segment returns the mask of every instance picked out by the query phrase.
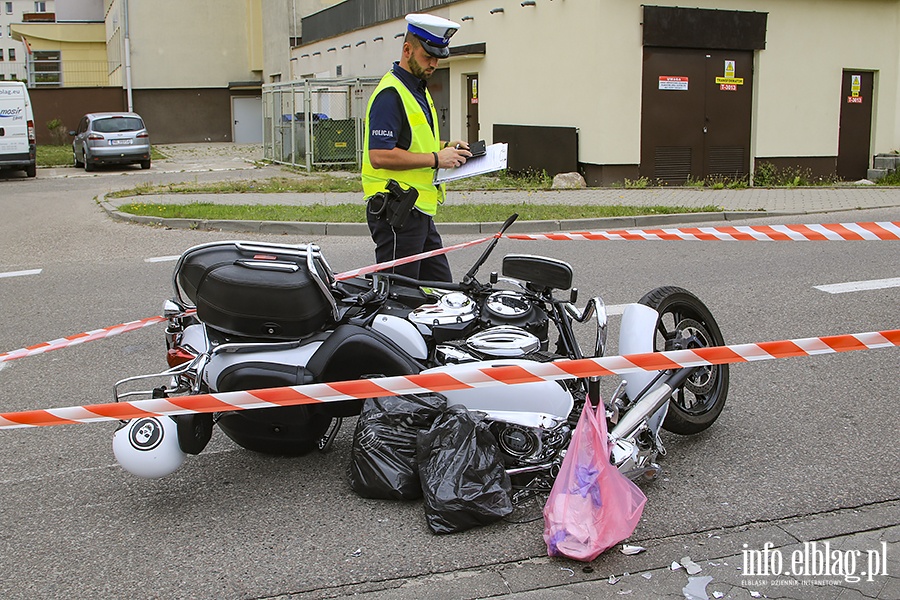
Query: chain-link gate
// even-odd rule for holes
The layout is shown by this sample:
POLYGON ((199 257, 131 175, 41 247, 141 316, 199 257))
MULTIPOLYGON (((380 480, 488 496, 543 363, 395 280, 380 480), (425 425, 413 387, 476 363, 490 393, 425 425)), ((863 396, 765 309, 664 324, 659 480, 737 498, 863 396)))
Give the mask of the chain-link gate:
POLYGON ((312 79, 263 85, 264 157, 273 162, 302 167, 309 171, 318 168, 349 165, 361 169, 364 136, 365 112, 369 98, 381 78, 354 78, 350 79, 312 79))

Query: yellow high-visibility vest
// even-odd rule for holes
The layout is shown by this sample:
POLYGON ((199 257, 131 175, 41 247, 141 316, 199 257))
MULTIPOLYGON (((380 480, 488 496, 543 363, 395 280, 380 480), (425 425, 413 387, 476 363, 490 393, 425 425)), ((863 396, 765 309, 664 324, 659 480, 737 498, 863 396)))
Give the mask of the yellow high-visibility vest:
POLYGON ((430 167, 397 171, 374 168, 369 159, 369 134, 370 130, 369 115, 373 101, 380 91, 391 86, 399 93, 411 129, 412 139, 409 151, 415 153, 428 153, 440 151, 440 139, 437 114, 430 93, 425 90, 432 117, 433 127, 429 126, 427 118, 421 106, 413 95, 407 88, 392 72, 388 72, 382 79, 370 98, 366 114, 365 137, 362 170, 362 182, 365 198, 386 190, 386 184, 389 179, 394 179, 405 188, 414 187, 419 191, 416 208, 429 215, 436 215, 437 205, 443 202, 445 195, 445 189, 443 184, 436 186, 433 182, 434 170, 430 167))

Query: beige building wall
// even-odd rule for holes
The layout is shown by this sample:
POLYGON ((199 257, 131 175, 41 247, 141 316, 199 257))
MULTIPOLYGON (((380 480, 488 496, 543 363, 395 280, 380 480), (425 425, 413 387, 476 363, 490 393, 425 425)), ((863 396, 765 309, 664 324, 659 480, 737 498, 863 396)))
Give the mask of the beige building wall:
MULTIPOLYGON (((481 137, 490 142, 493 124, 511 124, 579 127, 579 161, 599 165, 638 165, 640 160, 642 45, 642 1, 575 0, 537 3, 536 7, 522 7, 518 0, 467 0, 429 11, 462 24, 450 46, 487 43, 484 57, 452 58, 441 63, 451 71, 451 137, 465 137, 465 75, 478 72, 481 137), (496 7, 505 8, 503 13, 489 14, 496 7)), ((900 125, 896 116, 900 107, 900 0, 720 0, 707 8, 768 12, 766 49, 756 52, 751 149, 755 157, 835 157, 837 153, 842 68, 875 71, 875 91, 871 154, 900 149, 900 125)), ((297 77, 335 77, 338 64, 344 76, 381 76, 399 56, 402 40, 394 36, 405 31, 405 22, 400 19, 293 49, 297 77)))
POLYGON ((288 81, 297 77, 297 60, 292 60, 291 41, 302 36, 302 18, 333 5, 340 3, 343 0, 265 0, 262 6, 264 62, 264 83, 276 83, 280 81, 288 81))
MULTIPOLYGON (((260 80, 263 65, 261 0, 192 0, 187 7, 181 0, 156 0, 152 2, 129 0, 126 5, 129 14, 132 81, 133 89, 222 88, 233 82, 260 80)), ((124 19, 126 0, 106 0, 106 30, 110 60, 124 65, 124 19)), ((116 77, 124 84, 124 75, 116 77)))
POLYGON ((22 23, 11 25, 11 31, 16 39, 26 39, 31 51, 59 51, 61 58, 61 82, 66 87, 91 87, 108 85, 108 74, 106 50, 104 36, 104 26, 100 23, 22 23))

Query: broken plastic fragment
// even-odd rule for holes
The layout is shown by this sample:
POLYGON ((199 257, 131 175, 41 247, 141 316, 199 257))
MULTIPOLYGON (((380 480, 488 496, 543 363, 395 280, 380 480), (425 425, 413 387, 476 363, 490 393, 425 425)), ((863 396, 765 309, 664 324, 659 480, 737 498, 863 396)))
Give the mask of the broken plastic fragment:
POLYGON ((674 571, 682 568, 682 565, 676 561, 673 561, 670 567, 671 570, 674 571))
POLYGON ((725 594, 723 592, 715 591, 713 593, 714 598, 719 599, 723 598, 725 594))
POLYGON ((691 560, 691 558, 686 556, 681 559, 681 564, 685 569, 689 575, 695 575, 701 572, 702 568, 698 564, 691 560))
POLYGON ((610 575, 608 579, 608 583, 611 584, 615 584, 620 580, 614 575, 610 575))
POLYGON ((648 580, 650 580, 652 577, 652 573, 648 573, 642 573, 641 576, 648 580))
POLYGON ((358 549, 351 553, 350 556, 353 557, 359 557, 361 554, 363 549, 359 548, 358 549))
POLYGON ((688 584, 684 587, 682 591, 686 600, 710 600, 706 592, 706 586, 714 579, 710 576, 704 576, 702 577, 689 577, 688 584))
POLYGON ((749 591, 750 595, 755 598, 760 598, 761 596, 761 594, 759 592, 755 591, 749 591))
POLYGON ((575 573, 573 569, 564 567, 560 567, 560 570, 563 571, 568 571, 570 577, 574 576, 575 573))
POLYGON ((646 550, 646 548, 641 546, 634 545, 624 544, 621 550, 622 553, 626 555, 632 555, 637 554, 646 550))

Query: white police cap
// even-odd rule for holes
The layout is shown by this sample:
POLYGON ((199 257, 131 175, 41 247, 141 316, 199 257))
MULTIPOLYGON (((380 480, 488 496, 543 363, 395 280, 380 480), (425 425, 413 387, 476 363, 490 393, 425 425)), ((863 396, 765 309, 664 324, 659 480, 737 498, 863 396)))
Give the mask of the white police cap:
POLYGON ((406 16, 408 24, 408 31, 419 39, 427 53, 438 58, 445 58, 449 56, 449 40, 461 26, 456 23, 443 18, 428 14, 419 14, 413 13, 406 16))

